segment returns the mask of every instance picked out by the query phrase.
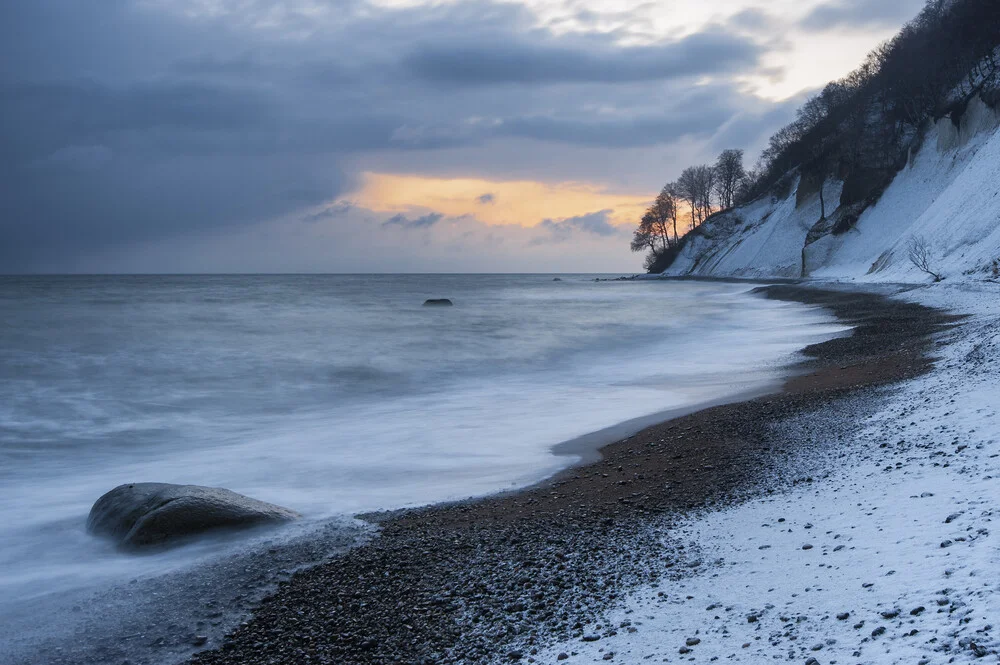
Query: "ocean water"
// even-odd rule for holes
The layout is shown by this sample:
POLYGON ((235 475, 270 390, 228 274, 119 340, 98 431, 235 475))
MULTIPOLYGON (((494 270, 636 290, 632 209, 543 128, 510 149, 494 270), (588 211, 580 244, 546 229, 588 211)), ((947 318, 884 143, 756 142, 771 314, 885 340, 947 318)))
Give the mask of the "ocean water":
POLYGON ((611 437, 617 424, 775 388, 802 347, 845 331, 824 310, 752 296, 746 284, 595 282, 593 276, 510 275, 362 276, 0 277, 0 515, 0 622, 36 622, 36 613, 58 627, 64 607, 122 584, 182 570, 230 552, 235 543, 210 541, 150 556, 127 556, 85 533, 86 514, 99 495, 124 482, 156 481, 220 486, 299 510, 313 526, 366 511, 399 508, 490 493, 535 482, 577 461, 552 447, 599 431, 611 437), (451 308, 422 307, 425 298, 453 299, 451 308))

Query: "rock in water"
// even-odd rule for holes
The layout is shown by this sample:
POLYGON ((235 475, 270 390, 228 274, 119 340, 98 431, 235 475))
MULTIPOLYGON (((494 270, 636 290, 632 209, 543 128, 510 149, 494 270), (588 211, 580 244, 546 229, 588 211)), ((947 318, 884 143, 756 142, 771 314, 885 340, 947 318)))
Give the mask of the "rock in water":
POLYGON ((429 299, 424 302, 424 306, 452 306, 453 302, 449 299, 429 299))
POLYGON ((161 545, 216 529, 234 529, 287 522, 297 519, 299 515, 293 511, 241 495, 226 489, 197 486, 160 483, 133 483, 119 486, 99 498, 90 511, 86 528, 90 533, 111 538, 124 548, 136 548, 154 545, 161 545))

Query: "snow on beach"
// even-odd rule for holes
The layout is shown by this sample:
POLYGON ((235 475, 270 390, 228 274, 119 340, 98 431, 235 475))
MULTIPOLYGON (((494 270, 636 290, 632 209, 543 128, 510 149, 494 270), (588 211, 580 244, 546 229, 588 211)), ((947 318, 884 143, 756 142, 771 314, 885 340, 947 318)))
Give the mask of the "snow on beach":
MULTIPOLYGON (((972 315, 942 339, 937 369, 925 376, 893 389, 873 402, 870 394, 851 399, 817 430, 826 434, 810 443, 795 464, 812 480, 739 506, 694 517, 686 525, 663 535, 686 542, 691 558, 703 564, 671 580, 637 591, 600 626, 586 626, 583 640, 559 644, 534 656, 538 662, 726 662, 759 663, 778 660, 806 663, 939 663, 1000 661, 1000 543, 994 518, 1000 518, 1000 340, 997 284, 940 285, 906 293, 902 297, 972 315)), ((797 422, 783 423, 782 434, 795 436, 797 422)))

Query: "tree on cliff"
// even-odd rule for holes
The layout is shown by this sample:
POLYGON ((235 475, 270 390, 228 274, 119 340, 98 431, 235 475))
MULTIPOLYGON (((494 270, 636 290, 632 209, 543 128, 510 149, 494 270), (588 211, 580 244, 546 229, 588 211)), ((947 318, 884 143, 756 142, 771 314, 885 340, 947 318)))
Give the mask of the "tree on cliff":
POLYGON ((631 247, 632 252, 648 252, 645 261, 645 268, 651 272, 661 271, 673 258, 680 246, 680 238, 677 227, 678 215, 678 200, 675 193, 675 184, 671 183, 665 186, 644 213, 637 228, 634 232, 631 247))
POLYGON ((735 203, 737 193, 746 178, 746 174, 743 163, 744 151, 739 149, 727 149, 720 154, 715 166, 715 192, 722 209, 730 209, 735 203))
POLYGON ((713 166, 701 165, 686 168, 678 179, 675 190, 680 198, 686 202, 690 211, 692 229, 698 226, 714 212, 713 197, 716 187, 716 174, 713 166))
POLYGON ((634 252, 649 250, 655 253, 664 251, 674 246, 679 239, 677 231, 677 202, 669 184, 659 193, 654 201, 646 210, 633 236, 631 248, 634 252))

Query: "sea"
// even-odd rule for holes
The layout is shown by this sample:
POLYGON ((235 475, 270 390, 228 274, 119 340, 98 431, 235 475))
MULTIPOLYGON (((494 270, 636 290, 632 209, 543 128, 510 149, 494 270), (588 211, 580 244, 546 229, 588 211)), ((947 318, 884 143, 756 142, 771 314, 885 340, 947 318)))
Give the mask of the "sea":
POLYGON ((0 662, 170 662, 191 653, 191 634, 204 633, 211 645, 276 580, 333 552, 320 541, 345 546, 373 535, 354 515, 486 495, 528 486, 595 454, 597 447, 668 416, 777 389, 808 345, 848 332, 824 309, 760 298, 749 284, 607 279, 606 275, 238 275, 230 276, 0 276, 0 662), (87 515, 96 498, 121 483, 148 481, 223 487, 301 512, 302 523, 279 532, 213 539, 146 555, 126 554, 85 531, 87 515), (430 298, 449 298, 452 307, 424 307, 430 298), (269 552, 282 565, 259 571, 269 552))

